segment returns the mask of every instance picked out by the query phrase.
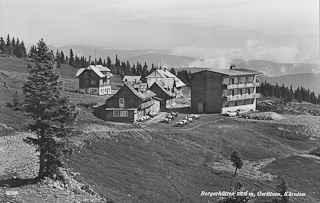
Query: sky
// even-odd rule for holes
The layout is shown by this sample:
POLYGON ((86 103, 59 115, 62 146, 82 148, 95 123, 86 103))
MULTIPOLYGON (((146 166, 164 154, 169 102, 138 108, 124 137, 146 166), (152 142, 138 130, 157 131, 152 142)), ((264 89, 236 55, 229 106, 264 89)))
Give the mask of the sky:
POLYGON ((170 49, 172 54, 195 57, 203 60, 195 61, 195 65, 202 65, 196 63, 203 63, 223 65, 232 59, 239 58, 246 60, 258 59, 286 63, 320 63, 319 56, 319 0, 67 0, 0 0, 0 35, 5 38, 8 33, 12 36, 24 40, 25 44, 36 44, 42 37, 46 43, 57 47, 72 44, 91 45, 104 48, 133 49, 170 49))

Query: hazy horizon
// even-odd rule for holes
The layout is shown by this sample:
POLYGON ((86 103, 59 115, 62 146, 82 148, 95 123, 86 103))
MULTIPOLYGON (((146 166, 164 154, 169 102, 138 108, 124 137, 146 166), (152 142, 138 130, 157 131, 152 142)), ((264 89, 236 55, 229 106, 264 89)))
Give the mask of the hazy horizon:
POLYGON ((201 0, 184 1, 180 0, 163 1, 141 0, 131 1, 127 0, 111 1, 97 0, 93 1, 83 0, 57 1, 43 0, 0 0, 0 34, 5 40, 6 35, 24 40, 25 44, 36 44, 42 37, 47 44, 59 47, 70 44, 89 45, 106 49, 163 49, 170 50, 173 55, 194 57, 204 59, 201 63, 224 66, 233 59, 237 58, 245 60, 264 60, 282 63, 319 63, 319 0, 284 0, 280 1, 272 0, 268 1, 262 0, 229 0, 223 1, 201 0))

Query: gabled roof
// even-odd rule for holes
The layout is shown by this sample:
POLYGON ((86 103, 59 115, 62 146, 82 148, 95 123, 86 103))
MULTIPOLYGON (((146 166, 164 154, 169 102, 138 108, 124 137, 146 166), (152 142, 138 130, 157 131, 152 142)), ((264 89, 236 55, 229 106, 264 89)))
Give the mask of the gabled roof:
POLYGON ((161 82, 157 81, 156 82, 155 81, 151 87, 155 85, 156 85, 166 94, 170 97, 174 97, 175 95, 171 92, 165 89, 163 85, 159 83, 161 82))
POLYGON ((141 80, 141 76, 124 76, 123 80, 121 81, 126 82, 126 81, 129 82, 139 82, 141 80))
POLYGON ((231 69, 210 69, 197 72, 193 73, 194 74, 195 74, 206 71, 218 73, 229 76, 234 76, 251 75, 263 75, 263 73, 256 71, 251 70, 242 68, 235 68, 231 69))
POLYGON ((100 71, 110 71, 110 69, 108 69, 108 68, 101 65, 91 65, 86 68, 81 68, 77 71, 76 76, 78 77, 86 70, 92 70, 101 78, 105 77, 105 75, 100 71))
POLYGON ((162 78, 174 78, 175 84, 176 82, 176 87, 181 87, 186 85, 182 82, 182 81, 169 71, 165 69, 157 69, 154 71, 146 77, 147 79, 150 78, 155 78, 153 77, 162 78))
POLYGON ((104 66, 100 65, 96 65, 97 68, 99 68, 99 70, 103 72, 108 71, 110 72, 111 70, 108 68, 104 66))
POLYGON ((126 87, 134 94, 138 97, 143 100, 157 96, 156 95, 156 94, 150 90, 148 90, 142 93, 143 92, 139 92, 136 90, 134 88, 130 83, 126 82, 125 81, 123 85, 118 91, 118 92, 109 98, 108 97, 107 101, 111 98, 115 96, 122 88, 126 87))

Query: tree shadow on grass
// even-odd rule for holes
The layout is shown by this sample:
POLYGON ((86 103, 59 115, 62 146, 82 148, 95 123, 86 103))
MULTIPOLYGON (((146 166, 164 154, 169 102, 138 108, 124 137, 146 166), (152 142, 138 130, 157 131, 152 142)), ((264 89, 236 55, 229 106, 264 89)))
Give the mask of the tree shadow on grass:
POLYGON ((26 185, 35 184, 40 180, 37 178, 29 178, 25 179, 15 178, 11 178, 9 179, 0 179, 0 187, 20 187, 26 185))

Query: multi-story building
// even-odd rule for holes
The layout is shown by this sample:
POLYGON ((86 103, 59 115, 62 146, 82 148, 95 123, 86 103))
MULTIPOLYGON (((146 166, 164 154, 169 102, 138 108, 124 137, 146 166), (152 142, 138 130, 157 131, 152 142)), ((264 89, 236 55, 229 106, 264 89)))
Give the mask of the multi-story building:
POLYGON ((257 76, 262 76, 262 73, 259 72, 241 68, 236 68, 231 65, 230 69, 206 70, 198 72, 192 74, 191 83, 191 108, 199 113, 224 113, 228 111, 235 111, 239 109, 244 110, 256 110, 256 100, 260 97, 260 93, 257 93, 257 88, 260 84, 257 80, 257 76))
POLYGON ((82 68, 77 71, 76 75, 79 79, 79 91, 87 94, 93 94, 102 95, 111 94, 111 76, 113 76, 108 68, 101 65, 91 65, 86 68, 82 68))

